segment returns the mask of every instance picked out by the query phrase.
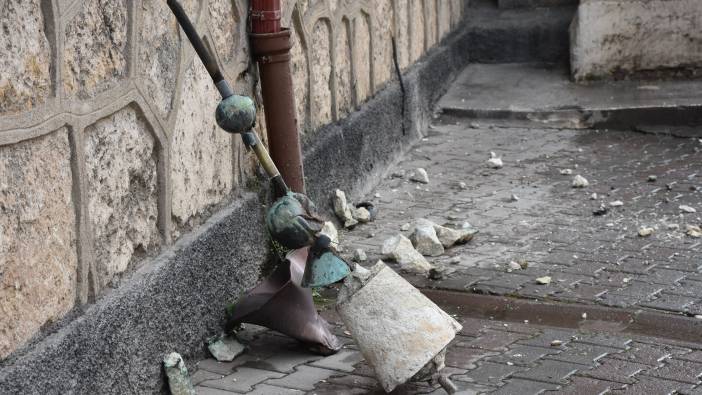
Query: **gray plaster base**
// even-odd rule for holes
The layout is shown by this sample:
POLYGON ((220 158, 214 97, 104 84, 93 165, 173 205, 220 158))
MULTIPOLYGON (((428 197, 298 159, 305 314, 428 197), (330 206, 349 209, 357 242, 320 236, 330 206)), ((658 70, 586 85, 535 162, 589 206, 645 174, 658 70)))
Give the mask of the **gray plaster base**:
MULTIPOLYGON (((180 240, 177 245, 137 271, 118 288, 87 309, 64 320, 53 333, 45 333, 32 344, 16 352, 0 365, 0 393, 5 394, 110 394, 165 392, 166 386, 161 361, 166 354, 177 350, 189 364, 205 355, 205 339, 221 331, 224 324, 225 306, 255 284, 267 254, 261 200, 257 195, 247 194, 214 216, 198 230, 180 240)), ((350 116, 307 137, 304 146, 307 181, 310 195, 322 207, 329 208, 329 191, 338 188, 359 193, 372 187, 386 168, 410 142, 418 138, 431 117, 432 107, 456 74, 467 62, 466 34, 459 31, 448 36, 441 45, 433 49, 404 75, 404 96, 396 79, 350 116)))

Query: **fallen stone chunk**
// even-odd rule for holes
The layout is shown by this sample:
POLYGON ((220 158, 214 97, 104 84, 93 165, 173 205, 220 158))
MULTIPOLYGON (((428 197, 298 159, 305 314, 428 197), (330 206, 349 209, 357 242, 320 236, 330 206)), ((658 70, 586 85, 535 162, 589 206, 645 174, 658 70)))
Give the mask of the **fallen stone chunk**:
POLYGON ((666 228, 669 230, 677 230, 681 227, 677 224, 666 224, 666 228))
POLYGON ((641 227, 638 231, 638 235, 641 237, 647 237, 653 234, 654 232, 654 228, 650 227, 641 227))
POLYGON ((220 336, 208 344, 208 349, 212 355, 217 361, 224 362, 230 362, 236 358, 239 355, 245 351, 245 347, 234 338, 230 336, 220 336))
POLYGON ((680 205, 679 208, 682 212, 689 213, 696 213, 696 209, 690 206, 684 205, 680 205))
POLYGON ((519 197, 517 195, 513 194, 510 196, 510 200, 511 202, 515 202, 519 201, 519 197))
POLYGON ((367 256, 364 250, 359 248, 360 249, 355 249, 352 257, 353 261, 358 262, 363 262, 367 260, 367 256))
POLYGON ((423 274, 427 273, 433 266, 428 262, 424 256, 414 249, 410 240, 401 233, 386 240, 383 244, 381 252, 385 258, 395 260, 404 269, 410 271, 423 274))
POLYGON ((371 213, 364 207, 360 207, 353 210, 353 216, 358 222, 363 223, 367 223, 371 221, 371 213))
POLYGON ((434 225, 434 229, 439 240, 445 249, 457 244, 464 244, 470 241, 478 231, 470 226, 470 224, 464 223, 469 225, 460 229, 453 229, 435 224, 434 225))
POLYGON ((435 268, 430 269, 428 274, 428 278, 431 280, 435 280, 436 281, 441 280, 445 278, 445 274, 444 271, 438 268, 434 267, 435 268))
POLYGON ((510 261, 508 265, 508 269, 511 270, 521 270, 522 268, 520 264, 518 262, 514 261, 510 261))
POLYGON ((353 216, 350 208, 347 202, 346 196, 344 192, 336 188, 333 198, 333 207, 338 219, 340 220, 345 228, 350 228, 356 225, 358 222, 353 216))
POLYGON ((391 178, 404 178, 405 176, 405 171, 403 170, 399 170, 401 171, 395 171, 391 173, 391 178))
POLYGON ((494 152, 490 152, 490 157, 487 161, 486 163, 488 168, 498 169, 502 168, 504 165, 502 159, 498 157, 497 156, 494 152))
POLYGON ((339 235, 337 230, 334 224, 330 221, 326 221, 323 225, 322 229, 319 234, 326 235, 331 241, 331 245, 333 249, 339 252, 342 251, 342 248, 339 241, 339 235))
POLYGON ((410 239, 416 250, 423 255, 428 256, 437 256, 443 254, 444 250, 444 247, 438 238, 434 227, 434 223, 425 219, 420 219, 416 222, 414 230, 410 237, 410 239))
POLYGON ((563 175, 572 175, 573 172, 572 169, 562 169, 561 171, 560 169, 560 174, 563 175))
POLYGON ((362 208, 369 212, 369 221, 373 221, 377 218, 378 210, 372 202, 366 201, 362 201, 364 202, 360 202, 355 205, 356 209, 360 209, 362 208))
POLYGON ((590 185, 587 179, 580 175, 576 175, 573 180, 572 183, 572 187, 575 188, 584 188, 590 185))
POLYGON ((555 347, 559 347, 564 343, 560 340, 554 340, 551 342, 551 346, 555 347))
POLYGON ((657 180, 657 176, 655 175, 649 175, 647 179, 648 182, 656 182, 657 180))
POLYGON ((593 215, 596 216, 602 216, 607 214, 609 210, 604 204, 601 204, 597 209, 593 211, 593 215))
POLYGON ((691 225, 687 225, 686 228, 686 234, 691 237, 695 238, 699 238, 702 237, 702 230, 699 226, 691 225))
POLYGON ((541 285, 545 285, 550 284, 552 279, 551 278, 550 276, 544 276, 536 279, 536 283, 541 285))
POLYGON ((170 391, 172 395, 195 395, 195 391, 189 376, 187 368, 180 354, 173 352, 164 358, 163 362, 169 385, 170 391))
POLYGON ((458 185, 461 190, 463 190, 467 189, 467 184, 464 182, 459 182, 458 185))
POLYGON ((427 184, 429 183, 428 175, 425 169, 421 168, 417 168, 412 174, 410 177, 410 180, 418 183, 427 184))
POLYGON ((590 200, 597 200, 598 198, 598 194, 596 193, 592 193, 590 196, 590 200))
POLYGON ((401 229, 402 231, 406 231, 410 230, 411 226, 409 223, 404 223, 406 224, 401 225, 401 229))
POLYGON ((621 201, 617 200, 618 201, 613 201, 608 204, 612 207, 620 207, 624 205, 625 204, 621 201))

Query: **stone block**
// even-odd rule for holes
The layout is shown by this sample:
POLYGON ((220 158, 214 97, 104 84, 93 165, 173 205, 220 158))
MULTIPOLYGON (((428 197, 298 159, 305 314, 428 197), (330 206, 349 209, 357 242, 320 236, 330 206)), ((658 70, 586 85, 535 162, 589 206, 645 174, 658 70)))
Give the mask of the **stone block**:
POLYGON ((140 43, 138 52, 139 58, 137 65, 139 75, 143 78, 141 88, 146 96, 150 99, 154 107, 162 117, 166 117, 173 107, 173 97, 175 93, 176 86, 177 68, 173 66, 178 63, 180 48, 177 23, 165 2, 152 0, 142 2, 142 22, 140 26, 139 37, 140 43))
POLYGON ((372 14, 374 18, 373 41, 373 77, 375 89, 377 90, 394 75, 394 70, 392 40, 394 35, 393 28, 395 20, 395 16, 391 0, 380 0, 375 2, 375 12, 372 14))
POLYGON ((192 225, 195 218, 203 215, 208 208, 224 201, 232 189, 233 170, 232 165, 232 140, 233 136, 220 129, 216 123, 213 115, 220 100, 220 96, 201 62, 195 59, 185 73, 180 106, 171 140, 172 215, 177 227, 192 225))
POLYGON ((353 53, 355 88, 355 92, 357 103, 363 103, 371 93, 371 63, 370 59, 371 55, 371 44, 370 37, 371 35, 369 17, 367 14, 361 13, 354 19, 353 53))
POLYGON ((697 0, 582 0, 576 16, 571 26, 571 60, 572 74, 575 80, 580 81, 591 79, 610 78, 617 75, 660 70, 674 70, 702 67, 702 3, 697 0))
POLYGON ((209 25, 214 46, 221 60, 225 63, 229 63, 238 60, 239 64, 245 67, 249 60, 248 36, 246 30, 246 23, 241 22, 240 10, 237 8, 238 2, 229 0, 213 0, 208 3, 209 19, 209 25))
POLYGON ((85 128, 85 151, 88 192, 88 210, 94 249, 95 263, 102 288, 119 274, 124 272, 134 260, 157 249, 160 244, 160 237, 157 227, 157 197, 157 162, 156 143, 148 124, 136 108, 127 107, 85 128))
POLYGON ((65 28, 65 36, 63 68, 63 84, 65 92, 68 96, 86 99, 115 86, 119 80, 126 76, 128 63, 127 58, 128 36, 128 13, 126 0, 90 0, 81 4, 82 8, 67 24, 65 28))
POLYGON ((0 77, 0 113, 11 113, 26 110, 44 102, 50 93, 51 89, 51 49, 44 28, 44 17, 39 0, 10 0, 3 3, 0 15, 0 69, 3 73, 0 77))
POLYGON ((425 16, 424 11, 423 2, 417 1, 409 1, 409 31, 410 35, 409 39, 410 49, 410 58, 409 56, 410 63, 413 63, 423 55, 425 50, 425 29, 424 20, 425 16))
POLYGON ((291 53, 291 66, 296 113, 298 132, 303 133, 310 129, 308 117, 309 97, 309 68, 307 60, 307 55, 309 50, 301 39, 301 33, 296 22, 291 35, 292 44, 291 53))
POLYGON ((71 153, 66 129, 64 128, 50 134, 14 145, 0 147, 0 360, 30 338, 44 325, 60 318, 74 306, 77 264, 75 218, 72 195, 71 153))
MULTIPOLYGON (((398 60, 401 70, 406 69, 410 63, 410 31, 411 31, 409 15, 410 2, 407 0, 396 0, 395 16, 395 26, 396 30, 395 34, 398 60)), ((413 1, 413 2, 420 3, 420 2, 413 1)))
POLYGON ((351 30, 349 21, 345 18, 337 28, 335 63, 336 93, 336 99, 337 115, 339 119, 351 112, 355 103, 352 81, 352 67, 351 63, 352 55, 351 30))
POLYGON ((328 20, 324 19, 320 19, 315 24, 312 33, 310 58, 311 64, 311 126, 315 129, 332 121, 331 68, 331 29, 328 20))

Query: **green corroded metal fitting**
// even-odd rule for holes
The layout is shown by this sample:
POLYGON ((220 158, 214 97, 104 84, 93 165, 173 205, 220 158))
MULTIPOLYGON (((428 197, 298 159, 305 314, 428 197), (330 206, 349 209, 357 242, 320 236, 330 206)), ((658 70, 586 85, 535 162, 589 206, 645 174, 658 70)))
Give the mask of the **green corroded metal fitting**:
POLYGON ((256 118, 256 108, 252 99, 246 96, 232 95, 220 101, 215 113, 216 121, 221 128, 230 133, 246 133, 254 126, 256 118))
POLYGON ((301 283, 301 286, 305 288, 317 288, 330 285, 342 280, 350 274, 350 269, 349 265, 330 251, 329 250, 318 253, 311 250, 307 260, 305 269, 301 283))
POLYGON ((316 211, 311 201, 303 195, 289 191, 287 194, 275 201, 267 213, 266 220, 266 225, 271 236, 274 240, 285 248, 296 249, 310 245, 315 241, 315 236, 321 229, 323 222, 316 219, 314 213, 316 211))

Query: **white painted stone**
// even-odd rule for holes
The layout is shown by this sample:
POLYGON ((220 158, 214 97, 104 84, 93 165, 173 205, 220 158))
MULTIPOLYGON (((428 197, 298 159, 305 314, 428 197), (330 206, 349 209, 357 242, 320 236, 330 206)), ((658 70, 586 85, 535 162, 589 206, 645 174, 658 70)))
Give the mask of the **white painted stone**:
POLYGON ((478 231, 470 226, 459 229, 453 229, 439 225, 434 224, 434 229, 441 244, 446 248, 448 248, 457 244, 463 244, 470 241, 478 231))
POLYGON ((577 188, 584 188, 588 186, 589 184, 588 180, 584 178, 584 177, 580 175, 576 175, 573 179, 572 183, 572 187, 577 188))
POLYGON ((414 230, 410 237, 411 242, 417 251, 423 255, 428 256, 437 256, 443 254, 444 250, 444 247, 438 238, 434 227, 436 225, 432 222, 425 219, 418 219, 415 224, 414 230))
POLYGON ((577 15, 571 26, 571 67, 574 78, 579 81, 595 78, 611 77, 614 72, 630 73, 640 71, 702 66, 702 2, 695 0, 581 0, 577 15))

